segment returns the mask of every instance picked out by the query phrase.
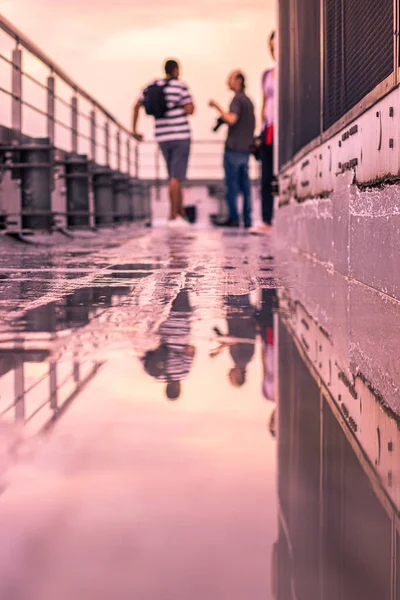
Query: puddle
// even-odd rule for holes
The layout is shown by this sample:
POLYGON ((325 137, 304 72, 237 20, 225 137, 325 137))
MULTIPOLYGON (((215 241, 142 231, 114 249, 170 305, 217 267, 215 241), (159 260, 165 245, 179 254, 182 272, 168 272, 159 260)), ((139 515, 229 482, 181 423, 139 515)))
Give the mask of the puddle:
MULTIPOLYGON (((157 230, 118 247, 70 254, 61 283, 49 277, 39 285, 25 252, 23 259, 29 284, 17 282, 0 296, 0 312, 3 316, 0 337, 0 411, 6 434, 0 436, 0 568, 1 597, 29 600, 75 598, 85 600, 124 598, 256 599, 389 598, 392 585, 397 585, 400 432, 396 415, 399 388, 398 305, 309 261, 280 254, 267 239, 205 231, 181 239, 157 230), (14 435, 16 431, 19 451, 13 454, 14 435)), ((38 266, 40 262, 37 251, 31 259, 38 266)))

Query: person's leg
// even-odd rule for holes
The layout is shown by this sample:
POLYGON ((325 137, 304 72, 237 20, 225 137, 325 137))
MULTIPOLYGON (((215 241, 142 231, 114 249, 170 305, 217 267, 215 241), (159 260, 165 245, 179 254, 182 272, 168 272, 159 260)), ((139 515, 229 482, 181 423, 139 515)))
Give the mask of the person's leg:
POLYGON ((249 173, 249 154, 244 152, 241 159, 239 181, 240 190, 243 195, 243 213, 244 223, 245 227, 251 227, 252 221, 252 200, 251 183, 249 173))
POLYGON ((186 216, 183 201, 182 182, 185 181, 186 177, 190 152, 190 139, 186 140, 177 140, 171 143, 171 163, 170 167, 171 179, 172 182, 174 199, 176 198, 176 214, 186 218, 186 216))
MULTIPOLYGON (((176 159, 176 175, 183 183, 186 179, 190 153, 191 143, 190 139, 177 142, 176 159)), ((178 208, 178 212, 182 217, 186 219, 186 214, 183 201, 183 192, 181 186, 180 192, 180 196, 178 208)))
POLYGON ((225 150, 224 159, 225 182, 226 188, 226 197, 229 213, 229 221, 239 222, 237 207, 238 183, 238 175, 239 167, 236 154, 235 152, 229 150, 225 150))
POLYGON ((181 181, 175 178, 171 178, 169 181, 169 188, 170 210, 170 217, 169 215, 170 220, 175 220, 179 213, 179 207, 181 200, 181 181))
POLYGON ((262 218, 263 222, 264 223, 270 226, 272 224, 274 201, 272 193, 273 169, 273 146, 262 145, 260 153, 262 170, 261 181, 262 218))
POLYGON ((165 160, 166 165, 168 173, 169 181, 169 194, 170 206, 169 219, 174 220, 178 214, 178 210, 180 191, 180 182, 173 177, 173 143, 169 142, 160 142, 159 146, 165 160))

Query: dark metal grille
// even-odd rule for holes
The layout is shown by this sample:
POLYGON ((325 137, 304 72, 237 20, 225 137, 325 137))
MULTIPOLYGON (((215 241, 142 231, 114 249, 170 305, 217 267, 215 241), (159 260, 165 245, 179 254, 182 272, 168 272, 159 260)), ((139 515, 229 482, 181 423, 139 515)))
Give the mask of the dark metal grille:
POLYGON ((279 149, 279 161, 281 165, 291 159, 296 152, 313 139, 320 133, 321 104, 320 73, 320 0, 282 0, 280 4, 280 24, 279 35, 280 43, 279 52, 280 60, 279 149))
POLYGON ((343 0, 326 0, 325 7, 325 45, 324 86, 324 130, 331 125, 344 114, 344 70, 343 66, 344 60, 343 29, 343 0))
POLYGON ((295 16, 296 28, 294 61, 295 87, 294 110, 295 117, 294 144, 294 154, 317 136, 320 134, 321 116, 321 79, 320 56, 320 0, 295 0, 295 16))
POLYGON ((324 129, 328 128, 353 107, 393 72, 393 0, 325 0, 325 88, 324 111, 324 129))
POLYGON ((321 48, 320 0, 279 0, 279 166, 286 163, 301 149, 336 122, 393 73, 394 61, 394 0, 324 0, 324 19, 323 36, 324 60, 323 64, 324 82, 321 99, 321 48))

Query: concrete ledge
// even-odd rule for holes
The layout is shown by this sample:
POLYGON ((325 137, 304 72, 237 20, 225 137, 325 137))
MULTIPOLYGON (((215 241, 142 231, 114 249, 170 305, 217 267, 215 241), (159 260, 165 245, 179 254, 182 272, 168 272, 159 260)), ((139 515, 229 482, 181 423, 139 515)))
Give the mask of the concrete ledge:
MULTIPOLYGON (((344 372, 349 381, 354 381, 356 377, 361 377, 393 412, 400 415, 400 324, 399 320, 400 302, 386 296, 370 287, 342 275, 318 262, 299 256, 295 258, 286 255, 280 258, 280 262, 284 262, 286 275, 284 283, 285 294, 290 300, 292 309, 296 314, 296 305, 300 305, 327 337, 332 347, 332 354, 339 369, 344 372)), ((307 329, 300 322, 297 329, 307 337, 307 329)), ((315 353, 310 342, 310 353, 315 353)))
POLYGON ((321 261, 331 264, 336 270, 392 297, 400 300, 400 185, 389 185, 363 191, 353 184, 353 174, 348 172, 337 177, 335 190, 328 198, 318 199, 310 199, 300 203, 293 200, 288 204, 278 209, 276 215, 276 223, 277 237, 280 242, 321 261))

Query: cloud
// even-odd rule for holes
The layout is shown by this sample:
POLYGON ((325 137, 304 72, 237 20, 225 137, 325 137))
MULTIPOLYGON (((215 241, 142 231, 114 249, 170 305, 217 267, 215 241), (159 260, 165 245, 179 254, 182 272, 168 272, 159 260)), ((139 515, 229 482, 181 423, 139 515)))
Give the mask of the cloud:
POLYGON ((43 25, 46 20, 53 25, 47 33, 56 30, 66 33, 66 26, 70 19, 80 23, 89 36, 94 33, 98 35, 107 32, 112 33, 120 30, 121 24, 137 30, 143 26, 155 26, 166 21, 178 21, 182 19, 192 19, 209 21, 234 18, 237 14, 243 15, 268 8, 268 0, 253 0, 247 3, 242 0, 207 0, 187 2, 187 0, 172 0, 167 3, 163 0, 148 0, 144 3, 140 0, 115 0, 111 2, 107 0, 70 0, 66 3, 62 0, 31 0, 3 0, 2 7, 5 15, 27 25, 31 24, 30 28, 43 25))
POLYGON ((229 35, 226 30, 221 31, 220 26, 212 22, 199 21, 192 19, 182 19, 178 21, 168 20, 161 25, 157 25, 150 28, 132 29, 126 29, 112 35, 95 51, 97 58, 111 60, 120 59, 125 60, 140 59, 147 60, 158 59, 166 54, 170 56, 184 57, 200 56, 205 60, 210 60, 218 54, 218 50, 224 43, 229 35))
POLYGON ((189 2, 181 0, 109 0, 2 0, 1 11, 49 55, 70 75, 123 122, 129 124, 132 101, 146 82, 160 74, 163 61, 168 56, 175 55, 182 63, 184 77, 188 80, 198 102, 199 110, 193 124, 197 136, 208 136, 215 116, 205 107, 211 94, 222 100, 227 99, 226 74, 232 68, 240 67, 247 72, 250 94, 258 101, 260 94, 259 88, 260 74, 267 61, 266 38, 274 23, 275 0, 198 0, 189 2))

